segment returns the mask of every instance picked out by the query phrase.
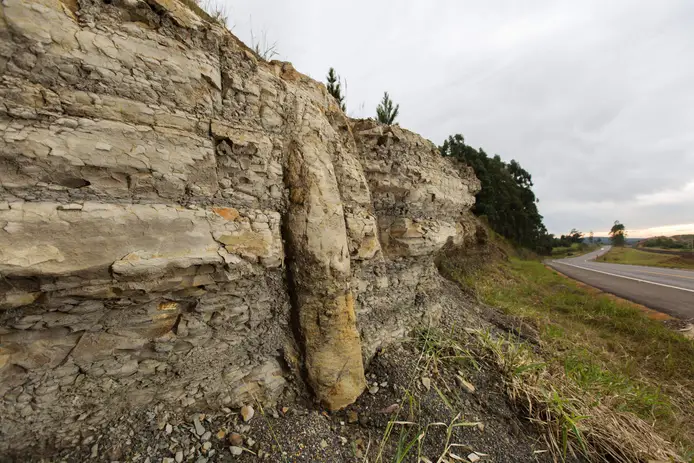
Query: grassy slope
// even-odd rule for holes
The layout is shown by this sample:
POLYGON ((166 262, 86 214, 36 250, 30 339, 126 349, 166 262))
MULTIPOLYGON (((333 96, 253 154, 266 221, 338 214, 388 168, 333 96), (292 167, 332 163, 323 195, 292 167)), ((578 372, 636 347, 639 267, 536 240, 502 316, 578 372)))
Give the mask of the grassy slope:
POLYGON ((694 269, 694 259, 690 259, 675 255, 672 256, 658 253, 652 253, 631 248, 621 247, 613 247, 605 254, 597 259, 598 261, 622 264, 626 264, 650 266, 658 267, 673 268, 694 269))
MULTIPOLYGON (((575 423, 584 419, 584 429, 593 430, 594 440, 601 438, 600 423, 591 424, 590 420, 606 421, 605 412, 611 417, 628 417, 632 413, 653 425, 657 434, 674 443, 679 453, 690 459, 694 453, 694 342, 668 329, 659 322, 650 319, 636 306, 581 286, 547 268, 540 261, 515 259, 491 259, 483 266, 468 265, 465 257, 450 255, 440 265, 442 273, 478 295, 483 302, 496 307, 513 316, 522 325, 530 326, 539 340, 543 369, 555 372, 545 378, 541 386, 533 385, 534 390, 549 390, 566 391, 568 404, 582 396, 591 399, 576 405, 572 417, 563 418, 563 435, 570 434, 583 446, 581 427, 575 423)), ((609 447, 617 438, 620 426, 615 425, 598 447, 609 447)), ((631 432, 634 443, 633 447, 638 446, 638 432, 631 432)), ((544 399, 547 406, 556 401, 548 396, 544 399)), ((595 445, 590 451, 614 452, 623 450, 595 450, 595 445)), ((512 383, 524 379, 513 376, 512 383)))

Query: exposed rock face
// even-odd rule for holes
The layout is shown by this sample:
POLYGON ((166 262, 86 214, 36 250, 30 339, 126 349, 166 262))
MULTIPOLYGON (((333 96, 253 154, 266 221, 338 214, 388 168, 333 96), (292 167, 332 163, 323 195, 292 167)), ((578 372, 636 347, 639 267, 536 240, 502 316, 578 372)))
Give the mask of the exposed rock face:
POLYGON ((301 364, 313 390, 330 410, 351 403, 365 388, 363 365, 381 345, 403 336, 416 319, 437 317, 435 254, 446 242, 470 238, 464 218, 480 185, 472 173, 439 156, 433 144, 403 129, 347 119, 322 85, 296 72, 288 63, 262 61, 224 29, 212 25, 175 0, 78 0, 4 0, 0 5, 0 373, 0 449, 43 441, 57 445, 75 445, 91 425, 113 418, 125 409, 160 404, 172 407, 215 407, 274 401, 284 389, 295 341, 290 324, 292 309, 300 327, 301 364))

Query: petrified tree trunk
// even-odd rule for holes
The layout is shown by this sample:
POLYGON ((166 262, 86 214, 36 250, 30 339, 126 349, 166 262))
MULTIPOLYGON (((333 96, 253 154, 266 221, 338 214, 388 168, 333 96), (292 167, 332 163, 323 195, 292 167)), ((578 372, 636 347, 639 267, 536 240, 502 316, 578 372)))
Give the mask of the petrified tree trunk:
POLYGON ((318 398, 332 411, 351 404, 366 387, 359 334, 357 330, 352 294, 349 286, 350 262, 343 208, 332 164, 319 151, 322 147, 318 141, 314 144, 304 138, 301 144, 293 143, 288 157, 285 180, 290 189, 290 203, 286 224, 291 270, 296 292, 295 298, 305 351, 305 362, 309 382, 318 398))

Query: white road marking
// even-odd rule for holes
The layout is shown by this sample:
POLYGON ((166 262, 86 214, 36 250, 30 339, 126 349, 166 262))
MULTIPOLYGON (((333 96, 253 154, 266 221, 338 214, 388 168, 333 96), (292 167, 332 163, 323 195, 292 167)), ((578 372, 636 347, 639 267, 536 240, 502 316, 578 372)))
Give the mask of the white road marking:
POLYGON ((627 279, 639 282, 652 284, 673 289, 676 289, 694 293, 694 289, 684 288, 666 284, 659 283, 651 281, 611 273, 580 266, 560 261, 554 261, 554 262, 574 267, 585 270, 591 271, 608 275, 627 279))

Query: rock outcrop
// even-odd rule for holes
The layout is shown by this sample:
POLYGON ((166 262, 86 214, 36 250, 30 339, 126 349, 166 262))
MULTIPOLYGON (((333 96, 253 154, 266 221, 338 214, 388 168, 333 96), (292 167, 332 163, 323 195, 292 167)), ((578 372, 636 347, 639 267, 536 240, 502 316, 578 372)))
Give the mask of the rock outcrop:
POLYGON ((173 408, 238 406, 250 402, 273 403, 294 374, 304 374, 315 394, 330 410, 350 404, 365 389, 364 366, 379 347, 403 336, 417 319, 437 317, 435 254, 445 243, 472 237, 465 218, 480 185, 472 172, 441 157, 432 143, 403 129, 347 119, 323 85, 295 71, 289 63, 263 61, 231 34, 175 0, 4 0, 0 5, 0 385, 0 449, 29 445, 31 435, 50 445, 75 445, 94 424, 106 421, 129 409, 160 404, 173 408))

